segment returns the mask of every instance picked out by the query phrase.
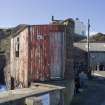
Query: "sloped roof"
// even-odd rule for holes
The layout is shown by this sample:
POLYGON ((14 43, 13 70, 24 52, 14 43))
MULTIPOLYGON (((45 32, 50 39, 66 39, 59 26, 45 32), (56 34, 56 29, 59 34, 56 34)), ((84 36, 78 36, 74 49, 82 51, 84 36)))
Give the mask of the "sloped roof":
MULTIPOLYGON (((105 43, 90 43, 89 46, 89 51, 93 52, 92 51, 94 52, 97 51, 97 52, 101 52, 105 51, 105 43)), ((82 50, 87 51, 88 50, 88 46, 87 43, 74 43, 74 47, 78 48, 82 50)))
POLYGON ((25 24, 21 24, 13 28, 12 29, 11 33, 12 37, 16 36, 16 35, 25 29, 28 25, 25 24))

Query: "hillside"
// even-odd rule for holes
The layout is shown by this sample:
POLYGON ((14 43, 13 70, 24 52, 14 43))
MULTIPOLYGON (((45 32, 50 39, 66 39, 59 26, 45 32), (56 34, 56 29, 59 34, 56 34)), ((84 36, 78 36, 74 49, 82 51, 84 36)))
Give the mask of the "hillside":
POLYGON ((12 28, 4 29, 0 29, 0 52, 4 53, 5 52, 9 53, 10 51, 10 40, 13 35, 17 32, 25 27, 27 25, 21 24, 17 26, 12 28))
POLYGON ((89 40, 92 42, 105 42, 105 34, 102 33, 98 33, 96 34, 92 36, 91 36, 89 40))
MULTIPOLYGON (((101 43, 105 42, 105 34, 101 33, 97 33, 97 34, 90 36, 89 41, 89 42, 94 43, 94 42, 97 43, 101 43)), ((86 39, 82 40, 79 42, 86 42, 88 40, 86 39)))
POLYGON ((10 41, 12 29, 0 29, 0 52, 4 52, 9 50, 10 46, 10 41))

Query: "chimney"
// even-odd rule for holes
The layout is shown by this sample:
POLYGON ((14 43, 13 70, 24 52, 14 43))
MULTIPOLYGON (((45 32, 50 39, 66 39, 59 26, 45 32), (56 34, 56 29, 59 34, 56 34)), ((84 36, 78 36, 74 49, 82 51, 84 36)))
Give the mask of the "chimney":
POLYGON ((76 20, 79 20, 79 18, 76 18, 76 20))
POLYGON ((52 21, 54 21, 54 16, 52 16, 52 21))

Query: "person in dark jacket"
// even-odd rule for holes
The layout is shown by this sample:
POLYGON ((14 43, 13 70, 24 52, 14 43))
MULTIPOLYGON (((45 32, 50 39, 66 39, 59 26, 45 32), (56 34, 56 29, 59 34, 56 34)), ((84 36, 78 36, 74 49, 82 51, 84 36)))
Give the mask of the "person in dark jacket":
POLYGON ((79 76, 76 76, 75 81, 75 94, 79 93, 80 83, 79 76))

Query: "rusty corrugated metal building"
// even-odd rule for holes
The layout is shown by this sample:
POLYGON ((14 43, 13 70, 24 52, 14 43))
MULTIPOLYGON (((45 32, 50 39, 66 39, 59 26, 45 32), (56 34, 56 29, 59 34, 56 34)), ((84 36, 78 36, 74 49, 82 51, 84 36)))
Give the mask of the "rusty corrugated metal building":
POLYGON ((38 81, 60 80, 65 79, 69 80, 73 80, 74 76, 73 70, 73 66, 72 47, 73 47, 72 40, 72 36, 74 33, 74 23, 72 19, 69 19, 59 24, 58 23, 43 25, 33 25, 27 26, 16 32, 11 40, 11 62, 10 60, 11 66, 11 82, 14 87, 14 88, 19 87, 26 87, 32 82, 36 81, 40 82, 38 81))

